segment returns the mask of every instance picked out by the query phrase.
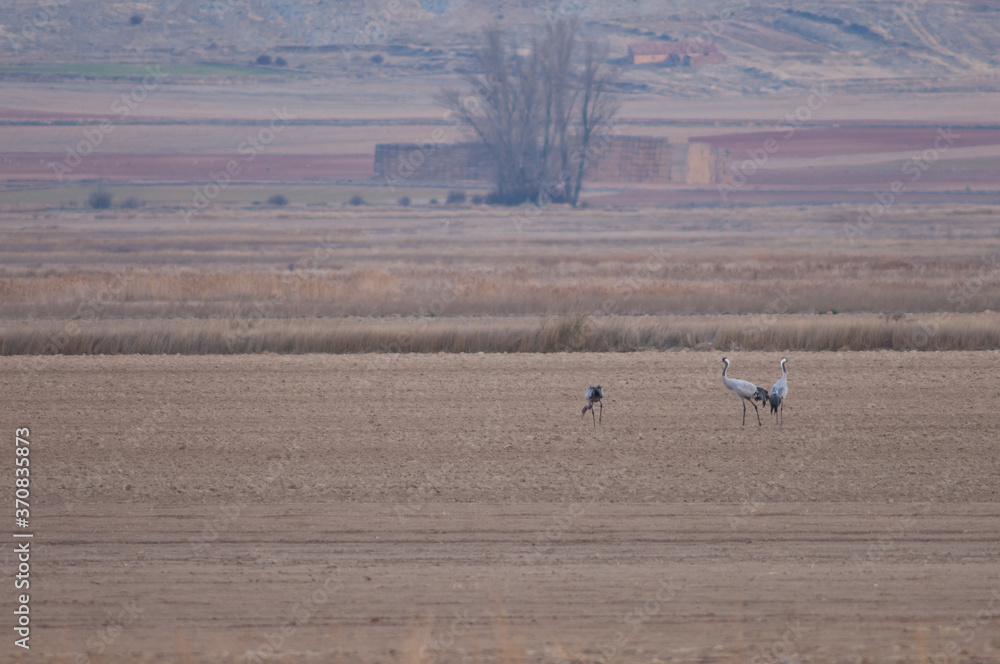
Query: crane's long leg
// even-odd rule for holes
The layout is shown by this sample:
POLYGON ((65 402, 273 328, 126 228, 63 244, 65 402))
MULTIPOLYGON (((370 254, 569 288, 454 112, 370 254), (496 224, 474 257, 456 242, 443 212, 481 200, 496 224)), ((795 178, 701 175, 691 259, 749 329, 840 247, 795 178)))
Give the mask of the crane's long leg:
POLYGON ((600 407, 600 413, 599 422, 602 422, 603 410, 603 402, 601 401, 599 401, 600 407))
POLYGON ((779 424, 783 423, 783 401, 779 406, 779 414, 780 418, 779 420, 779 424))
POLYGON ((741 400, 743 407, 743 418, 742 425, 745 426, 745 422, 746 408, 745 409, 746 401, 742 399, 741 400))
POLYGON ((593 410, 592 404, 591 403, 591 408, 592 418, 594 421, 594 428, 596 428, 596 417, 593 410))
POLYGON ((751 402, 751 404, 753 407, 757 416, 759 426, 762 426, 762 423, 759 417, 759 411, 755 403, 751 402))

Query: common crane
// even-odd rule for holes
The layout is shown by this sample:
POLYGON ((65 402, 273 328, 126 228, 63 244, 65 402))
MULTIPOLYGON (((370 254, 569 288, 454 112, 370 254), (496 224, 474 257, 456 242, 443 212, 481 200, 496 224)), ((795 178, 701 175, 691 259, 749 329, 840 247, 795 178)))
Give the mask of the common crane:
POLYGON ((743 418, 742 423, 745 427, 746 403, 750 402, 754 409, 760 426, 762 426, 759 416, 759 412, 754 402, 768 397, 761 394, 766 392, 765 390, 748 381, 726 377, 730 362, 727 358, 723 358, 724 368, 722 374, 725 386, 740 397, 743 407, 743 418))
POLYGON ((782 377, 772 386, 769 397, 770 405, 772 414, 776 414, 776 420, 780 424, 783 420, 783 404, 788 394, 786 366, 787 358, 782 358, 780 362, 782 370, 782 377))
POLYGON ((585 399, 587 400, 587 404, 582 411, 582 418, 588 410, 590 410, 595 421, 594 423, 595 429, 597 422, 602 420, 603 412, 603 402, 602 404, 603 392, 602 387, 600 385, 588 387, 585 394, 585 399), (594 417, 593 408, 595 403, 600 404, 600 420, 594 417))

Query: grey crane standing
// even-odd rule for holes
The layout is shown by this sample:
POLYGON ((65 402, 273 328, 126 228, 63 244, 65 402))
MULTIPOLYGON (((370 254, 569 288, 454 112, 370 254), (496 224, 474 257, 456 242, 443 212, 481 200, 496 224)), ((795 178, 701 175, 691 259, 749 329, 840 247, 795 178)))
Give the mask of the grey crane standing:
POLYGON ((594 416, 593 409, 594 404, 596 403, 600 404, 600 418, 602 421, 603 411, 603 402, 602 404, 603 392, 602 387, 600 385, 588 387, 585 394, 585 399, 587 400, 587 404, 582 411, 582 417, 589 409, 592 413, 592 417, 595 421, 594 424, 595 428, 598 421, 594 416))
POLYGON ((776 420, 780 424, 783 420, 783 405, 788 393, 786 366, 787 358, 782 358, 780 362, 782 370, 782 377, 772 386, 769 397, 770 405, 772 414, 776 414, 776 420))
POLYGON ((750 402, 754 409, 760 426, 762 426, 757 407, 754 402, 764 400, 765 405, 767 397, 765 390, 748 381, 726 377, 730 362, 727 358, 723 358, 724 368, 722 374, 725 386, 740 397, 743 407, 743 418, 742 423, 745 427, 746 403, 750 402))

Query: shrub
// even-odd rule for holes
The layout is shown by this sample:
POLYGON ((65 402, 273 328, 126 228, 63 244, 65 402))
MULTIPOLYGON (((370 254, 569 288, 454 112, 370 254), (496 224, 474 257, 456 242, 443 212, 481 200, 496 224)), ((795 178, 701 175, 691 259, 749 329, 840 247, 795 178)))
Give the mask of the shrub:
POLYGON ((403 206, 405 207, 410 205, 411 201, 411 200, 408 196, 404 196, 400 198, 399 198, 397 202, 399 206, 403 206))
POLYGON ((365 203, 364 199, 359 195, 353 195, 349 200, 349 204, 353 206, 357 206, 364 205, 365 203))
POLYGON ((472 204, 477 205, 482 205, 485 201, 485 197, 481 195, 474 195, 471 199, 472 204))
POLYGON ((125 209, 135 209, 143 206, 144 202, 140 200, 133 196, 130 197, 121 202, 121 207, 125 209))
POLYGON ((255 64, 266 66, 272 64, 272 59, 270 55, 263 54, 258 57, 255 64))
POLYGON ((460 204, 466 202, 466 192, 459 190, 453 190, 448 193, 446 201, 446 204, 460 204))
POLYGON ((524 203, 533 202, 532 195, 527 192, 514 192, 510 193, 505 196, 501 196, 498 192, 494 191, 487 194, 485 198, 485 202, 490 205, 495 205, 516 206, 524 203))
POLYGON ((130 18, 130 24, 134 26, 140 25, 144 21, 144 16, 138 13, 134 13, 130 18))
POLYGON ((277 194, 270 197, 267 202, 269 205, 278 206, 282 206, 287 205, 289 201, 285 196, 280 194, 277 194))
POLYGON ((383 56, 381 54, 378 54, 371 56, 370 61, 375 64, 381 64, 384 60, 383 56))
POLYGON ((283 57, 279 56, 275 58, 274 63, 277 66, 282 67, 286 67, 288 63, 287 62, 283 57))
POLYGON ((112 199, 112 194, 103 189, 98 189, 91 193, 88 199, 89 206, 94 209, 107 209, 111 207, 112 199))
POLYGON ((432 205, 436 205, 438 204, 438 200, 435 198, 433 198, 428 202, 432 205))
POLYGON ((518 190, 511 191, 502 196, 496 191, 491 192, 485 196, 484 202, 489 205, 517 206, 526 203, 542 204, 555 203, 563 203, 567 202, 562 195, 545 197, 540 202, 538 192, 533 190, 518 190))

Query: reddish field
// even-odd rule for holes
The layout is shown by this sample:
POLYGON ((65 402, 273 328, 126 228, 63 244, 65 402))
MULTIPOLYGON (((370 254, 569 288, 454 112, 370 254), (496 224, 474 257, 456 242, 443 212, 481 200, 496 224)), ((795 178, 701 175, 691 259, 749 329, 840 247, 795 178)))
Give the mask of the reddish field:
POLYGON ((1000 177, 1000 158, 996 163, 996 169, 945 168, 921 172, 917 182, 912 182, 912 173, 906 174, 899 168, 860 168, 826 167, 783 169, 762 169, 752 174, 748 179, 748 183, 757 186, 781 186, 785 187, 802 186, 836 189, 847 187, 864 190, 888 189, 894 180, 902 180, 907 190, 916 189, 959 189, 970 186, 982 189, 986 186, 994 190, 1000 177))
POLYGON ((749 151, 760 151, 770 138, 779 148, 774 154, 782 158, 803 157, 825 157, 838 155, 914 151, 918 152, 935 147, 962 148, 983 145, 1000 145, 1000 129, 980 129, 968 127, 953 128, 949 136, 950 144, 940 139, 939 131, 944 131, 947 126, 937 127, 843 127, 828 129, 797 128, 791 135, 786 127, 778 131, 764 131, 706 136, 692 136, 689 140, 707 143, 731 151, 737 159, 742 158, 749 151))
POLYGON ((47 120, 92 122, 99 123, 107 118, 104 115, 59 111, 46 111, 31 109, 23 109, 4 107, 0 107, 0 119, 6 122, 19 121, 35 122, 47 120))
POLYGON ((1000 129, 985 129, 966 127, 953 128, 949 136, 950 144, 939 139, 939 132, 949 128, 944 125, 923 127, 877 127, 797 128, 791 135, 786 127, 776 131, 697 136, 689 137, 691 142, 705 142, 717 147, 729 149, 737 159, 742 158, 750 151, 760 151, 769 139, 773 140, 779 148, 773 155, 783 158, 818 157, 854 154, 912 151, 920 152, 926 149, 945 146, 951 148, 957 148, 990 145, 1000 145, 1000 129))

